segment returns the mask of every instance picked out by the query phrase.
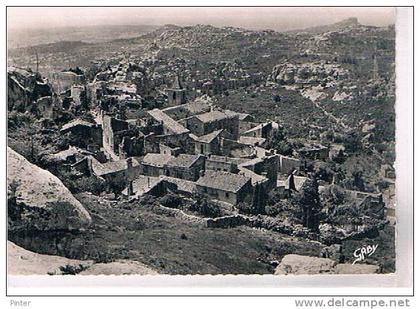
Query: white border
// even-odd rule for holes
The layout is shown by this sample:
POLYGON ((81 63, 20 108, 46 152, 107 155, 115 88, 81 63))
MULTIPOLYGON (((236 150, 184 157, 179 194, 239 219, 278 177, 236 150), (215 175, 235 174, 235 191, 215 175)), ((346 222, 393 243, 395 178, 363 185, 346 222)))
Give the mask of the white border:
MULTIPOLYGON (((412 54, 412 21, 410 8, 399 8, 398 12, 397 31, 397 101, 396 105, 397 117, 397 196, 398 210, 397 255, 397 273, 392 275, 304 276, 293 276, 281 277, 269 275, 240 276, 163 276, 146 277, 137 276, 123 277, 105 276, 87 277, 83 276, 71 277, 29 276, 23 278, 19 276, 9 276, 8 295, 15 295, 121 295, 184 294, 259 295, 363 295, 408 295, 412 293, 411 285, 412 245, 412 198, 413 194, 412 163, 412 127, 412 75, 413 71, 412 54)), ((209 5, 303 5, 345 5, 344 3, 297 1, 286 3, 273 3, 273 1, 264 1, 257 3, 251 3, 244 1, 229 3, 225 1, 212 1, 209 5)), ((60 5, 171 5, 172 3, 157 1, 150 3, 132 3, 125 1, 82 1, 61 1, 60 5)), ((33 5, 32 1, 21 1, 6 1, 6 5, 33 5)), ((405 3, 391 1, 381 1, 370 5, 401 5, 405 3)), ((5 73, 2 77, 1 95, 5 98, 4 88, 5 82, 5 73)), ((366 1, 354 1, 346 5, 367 5, 366 1)), ((43 1, 37 5, 58 5, 53 1, 43 1)), ((197 5, 191 2, 179 1, 178 5, 197 5)), ((0 157, 5 163, 5 154, 1 152, 0 157)), ((1 61, 6 60, 2 50, 1 61)), ((1 40, 5 41, 3 30, 1 40)), ((3 228, 1 236, 5 237, 3 228)), ((0 262, 4 262, 3 254, 0 262)))

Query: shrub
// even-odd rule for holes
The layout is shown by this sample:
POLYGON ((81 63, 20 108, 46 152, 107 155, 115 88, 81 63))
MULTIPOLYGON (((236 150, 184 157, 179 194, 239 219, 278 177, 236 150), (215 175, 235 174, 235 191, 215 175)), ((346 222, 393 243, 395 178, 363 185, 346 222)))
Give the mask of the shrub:
POLYGON ((173 208, 179 208, 182 203, 182 198, 177 195, 173 194, 174 193, 169 193, 159 199, 160 204, 161 204, 166 207, 173 208))
POLYGON ((212 217, 210 218, 220 217, 222 214, 220 207, 217 204, 213 203, 206 198, 202 196, 196 195, 195 198, 196 202, 191 204, 189 208, 189 210, 197 212, 206 217, 212 217))

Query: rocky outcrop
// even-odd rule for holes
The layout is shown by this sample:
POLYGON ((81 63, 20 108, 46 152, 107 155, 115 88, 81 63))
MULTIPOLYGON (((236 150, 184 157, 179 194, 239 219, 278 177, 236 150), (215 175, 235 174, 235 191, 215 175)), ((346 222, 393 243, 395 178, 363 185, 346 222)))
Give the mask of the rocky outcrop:
POLYGON ((45 170, 40 168, 26 160, 23 156, 8 148, 7 152, 8 158, 8 167, 7 176, 8 216, 9 232, 28 231, 32 230, 41 231, 68 230, 79 230, 87 227, 91 222, 91 218, 89 214, 79 201, 70 192, 57 177, 45 170))
POLYGON ((296 275, 333 274, 370 274, 379 273, 380 269, 378 265, 356 264, 339 264, 332 259, 297 255, 295 254, 291 254, 284 256, 280 263, 275 270, 275 275, 296 275))
POLYGON ((304 274, 321 274, 330 273, 337 263, 331 259, 314 257, 302 256, 294 254, 289 254, 284 257, 281 262, 277 267, 275 271, 275 275, 280 275, 297 274, 295 275, 304 274))
POLYGON ((279 64, 273 67, 269 80, 274 81, 282 85, 289 85, 293 84, 306 85, 314 85, 325 84, 326 86, 331 86, 348 77, 349 76, 349 72, 338 64, 334 64, 323 61, 319 61, 317 62, 310 62, 297 64, 289 63, 285 63, 279 64))
POLYGON ((8 241, 7 247, 8 257, 7 269, 9 275, 54 275, 75 274, 90 267, 93 263, 93 261, 83 261, 70 259, 58 256, 38 254, 24 249, 18 246, 12 242, 8 241))
POLYGON ((156 275, 159 273, 153 270, 141 263, 136 261, 124 260, 119 260, 109 263, 98 263, 93 265, 84 271, 80 272, 80 275, 156 275))
POLYGON ((335 273, 338 274, 372 274, 379 273, 380 269, 380 267, 376 265, 360 264, 337 264, 335 268, 335 273))
POLYGON ((12 242, 8 241, 7 247, 8 255, 8 262, 7 266, 9 275, 74 275, 78 274, 83 275, 129 275, 133 274, 140 275, 156 275, 158 273, 141 263, 136 261, 123 260, 119 260, 109 263, 95 263, 91 260, 78 260, 65 258, 60 256, 40 254, 23 249, 12 242))

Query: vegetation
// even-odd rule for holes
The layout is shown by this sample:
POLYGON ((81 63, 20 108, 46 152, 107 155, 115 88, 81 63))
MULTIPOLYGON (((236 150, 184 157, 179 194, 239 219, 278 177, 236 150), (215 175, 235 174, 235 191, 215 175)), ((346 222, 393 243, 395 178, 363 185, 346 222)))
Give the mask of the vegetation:
POLYGON ((293 198, 293 202, 297 207, 297 216, 300 221, 304 226, 313 230, 318 230, 319 223, 322 217, 322 206, 319 195, 318 188, 318 184, 317 180, 312 176, 303 186, 300 192, 296 193, 296 194, 293 198))

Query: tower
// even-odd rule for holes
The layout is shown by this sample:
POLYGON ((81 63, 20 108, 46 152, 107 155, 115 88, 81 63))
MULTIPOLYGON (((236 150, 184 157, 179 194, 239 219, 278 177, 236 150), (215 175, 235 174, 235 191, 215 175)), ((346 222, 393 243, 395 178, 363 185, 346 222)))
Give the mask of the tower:
POLYGON ((180 105, 186 103, 186 91, 182 84, 181 84, 178 74, 175 78, 173 83, 171 87, 167 89, 168 104, 171 106, 180 105))

